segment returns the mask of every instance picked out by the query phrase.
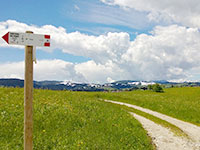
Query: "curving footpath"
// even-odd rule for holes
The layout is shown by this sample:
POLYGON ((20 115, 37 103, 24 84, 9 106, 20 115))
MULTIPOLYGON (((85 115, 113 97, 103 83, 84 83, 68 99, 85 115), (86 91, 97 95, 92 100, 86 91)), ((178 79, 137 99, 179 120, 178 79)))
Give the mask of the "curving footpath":
POLYGON ((141 116, 131 113, 143 126, 148 133, 151 137, 158 150, 173 150, 171 149, 180 150, 200 150, 200 127, 190 123, 182 121, 154 111, 144 108, 138 106, 120 102, 108 100, 103 100, 106 102, 114 103, 115 104, 124 105, 144 112, 166 121, 178 127, 184 132, 191 138, 191 140, 187 138, 177 136, 173 134, 170 130, 155 123, 141 116))

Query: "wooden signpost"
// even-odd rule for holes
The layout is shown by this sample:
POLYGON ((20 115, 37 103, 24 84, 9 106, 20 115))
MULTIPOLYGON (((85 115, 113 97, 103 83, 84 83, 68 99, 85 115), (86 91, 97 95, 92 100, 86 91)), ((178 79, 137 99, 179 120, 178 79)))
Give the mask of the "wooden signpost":
POLYGON ((45 35, 35 34, 34 35, 32 31, 26 31, 26 33, 9 32, 2 37, 8 44, 17 45, 25 45, 25 69, 24 88, 24 150, 32 150, 33 148, 33 62, 35 59, 35 54, 34 47, 37 46, 41 46, 39 47, 45 46, 50 47, 50 35, 45 35))

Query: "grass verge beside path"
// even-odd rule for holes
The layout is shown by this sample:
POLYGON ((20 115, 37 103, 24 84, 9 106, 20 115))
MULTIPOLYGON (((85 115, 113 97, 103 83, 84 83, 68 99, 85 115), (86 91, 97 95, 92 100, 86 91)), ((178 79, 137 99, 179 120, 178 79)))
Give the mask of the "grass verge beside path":
POLYGON ((120 106, 129 112, 132 112, 139 115, 144 117, 158 124, 171 130, 175 135, 179 136, 183 136, 189 138, 188 135, 179 128, 176 126, 164 120, 158 118, 154 116, 149 114, 133 108, 131 108, 127 106, 120 106))
POLYGON ((107 99, 115 101, 123 102, 136 105, 156 111, 181 120, 195 124, 199 126, 200 126, 200 87, 186 87, 182 88, 176 88, 164 89, 165 93, 158 93, 150 91, 139 91, 139 90, 130 92, 126 92, 104 93, 91 93, 91 95, 95 95, 95 96, 103 99, 107 99))
MULTIPOLYGON (((121 108, 108 103, 98 101, 98 99, 86 92, 73 92, 61 91, 39 90, 34 90, 34 150, 47 150, 54 149, 58 150, 71 149, 120 149, 151 150, 155 148, 151 145, 151 141, 146 132, 142 127, 140 123, 124 110, 121 108)), ((24 106, 23 97, 23 89, 17 88, 0 88, 0 149, 8 150, 10 149, 19 150, 23 149, 23 104, 24 106)))

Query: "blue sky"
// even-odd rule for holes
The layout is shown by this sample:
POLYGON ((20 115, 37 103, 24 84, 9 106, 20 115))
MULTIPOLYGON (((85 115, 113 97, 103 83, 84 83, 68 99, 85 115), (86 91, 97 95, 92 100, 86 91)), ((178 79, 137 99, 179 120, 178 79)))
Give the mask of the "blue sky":
POLYGON ((43 0, 42 1, 36 0, 20 0, 16 1, 12 0, 11 0, 1 2, 0 11, 1 14, 0 19, 4 21, 9 19, 14 20, 28 24, 32 24, 40 26, 44 25, 49 24, 56 26, 61 26, 67 29, 68 32, 72 32, 78 30, 84 33, 91 34, 101 34, 105 32, 112 31, 125 31, 133 34, 133 32, 145 32, 153 27, 151 26, 143 24, 146 23, 142 18, 136 18, 138 17, 146 17, 141 13, 135 12, 134 16, 130 18, 138 20, 132 21, 126 20, 122 17, 131 17, 126 15, 127 12, 120 10, 119 12, 119 6, 109 6, 105 4, 98 0, 64 0, 55 1, 43 0), (141 22, 135 22, 140 21, 141 22))
MULTIPOLYGON (((197 9, 200 4, 197 0, 187 0, 183 2, 180 0, 163 1, 145 0, 81 0, 61 0, 57 1, 51 0, 6 0, 1 2, 0 9, 0 36, 9 31, 14 31, 25 32, 25 30, 30 29, 37 33, 46 34, 51 34, 52 38, 52 47, 49 49, 37 48, 37 56, 38 64, 35 64, 35 80, 68 80, 78 82, 91 82, 100 83, 111 82, 117 80, 158 80, 162 79, 169 80, 200 80, 198 64, 200 63, 198 58, 199 42, 199 35, 200 11, 197 9), (46 62, 53 65, 48 68, 46 62)), ((0 78, 11 77, 23 78, 23 74, 24 48, 7 46, 1 38, 0 43, 0 69, 5 69, 0 74, 0 78), (16 71, 9 66, 14 64, 19 67, 16 71)))
MULTIPOLYGON (((97 35, 104 34, 108 32, 120 32, 124 31, 130 34, 131 39, 135 39, 135 33, 148 33, 148 30, 152 28, 152 26, 140 25, 145 23, 140 22, 141 23, 135 23, 135 25, 125 25, 130 24, 129 21, 124 21, 120 22, 120 18, 122 21, 124 16, 126 16, 124 12, 119 12, 118 7, 120 6, 111 7, 103 3, 98 0, 61 0, 57 1, 51 0, 41 0, 43 1, 35 0, 7 0, 1 2, 0 11, 0 21, 13 20, 25 23, 31 25, 31 24, 39 26, 46 25, 50 24, 57 27, 60 26, 64 27, 68 32, 80 31, 81 33, 85 33, 91 35, 97 35), (116 12, 117 13, 122 16, 115 16, 116 12)), ((83 62, 91 59, 79 56, 75 56, 70 54, 65 54, 61 53, 59 48, 52 53, 46 52, 37 52, 38 59, 51 59, 56 58, 72 62, 83 62)), ((19 51, 14 48, 10 48, 6 49, 0 47, 1 56, 0 62, 13 61, 19 61, 24 59, 22 51, 19 51), (11 53, 7 52, 11 50, 11 53), (14 57, 17 55, 19 57, 14 57)), ((145 17, 140 13, 136 13, 135 19, 139 16, 145 17)))

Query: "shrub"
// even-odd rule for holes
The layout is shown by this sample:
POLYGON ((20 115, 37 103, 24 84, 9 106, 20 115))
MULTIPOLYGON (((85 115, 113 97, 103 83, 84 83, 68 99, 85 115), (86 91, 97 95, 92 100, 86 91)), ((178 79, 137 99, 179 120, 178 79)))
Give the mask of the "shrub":
POLYGON ((161 84, 160 86, 157 82, 156 84, 150 85, 148 85, 148 90, 151 90, 155 92, 164 92, 162 86, 161 88, 161 84))
POLYGON ((164 92, 162 87, 157 83, 153 85, 152 86, 152 91, 157 92, 164 92))
POLYGON ((148 85, 148 90, 153 90, 153 85, 149 84, 151 85, 148 85))

